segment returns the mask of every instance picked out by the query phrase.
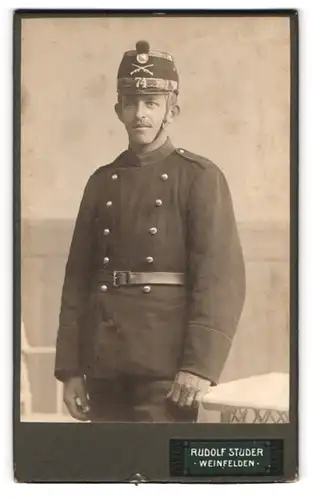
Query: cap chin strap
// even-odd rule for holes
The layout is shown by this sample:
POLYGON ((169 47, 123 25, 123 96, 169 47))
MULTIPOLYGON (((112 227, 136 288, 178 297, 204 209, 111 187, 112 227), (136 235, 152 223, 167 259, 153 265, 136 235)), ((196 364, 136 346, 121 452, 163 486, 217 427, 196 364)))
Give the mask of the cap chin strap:
POLYGON ((153 142, 158 139, 158 138, 165 129, 165 125, 167 124, 167 118, 169 111, 169 99, 171 94, 167 94, 166 97, 166 110, 164 116, 164 117, 158 131, 155 136, 153 140, 153 142))

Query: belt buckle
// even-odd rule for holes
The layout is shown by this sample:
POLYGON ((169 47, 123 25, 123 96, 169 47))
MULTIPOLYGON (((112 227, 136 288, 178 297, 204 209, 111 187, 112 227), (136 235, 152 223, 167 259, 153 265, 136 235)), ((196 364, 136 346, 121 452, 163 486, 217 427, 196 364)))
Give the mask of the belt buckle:
POLYGON ((130 284, 131 278, 131 272, 129 271, 113 271, 113 285, 114 287, 118 287, 122 285, 125 285, 130 284), (121 280, 122 282, 120 285, 120 281, 121 277, 126 278, 121 280))
POLYGON ((113 271, 113 287, 117 287, 120 285, 117 282, 118 276, 117 271, 113 271))

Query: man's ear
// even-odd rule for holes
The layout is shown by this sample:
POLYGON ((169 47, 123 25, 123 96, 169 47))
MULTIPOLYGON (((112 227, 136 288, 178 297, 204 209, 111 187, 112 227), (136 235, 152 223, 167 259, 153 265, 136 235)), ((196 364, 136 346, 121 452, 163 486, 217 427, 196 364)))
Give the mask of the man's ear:
POLYGON ((171 106, 166 118, 166 123, 170 124, 173 121, 179 116, 180 112, 180 108, 178 104, 173 104, 175 105, 171 106))
POLYGON ((177 104, 175 104, 172 108, 172 113, 173 119, 177 118, 179 116, 180 112, 180 106, 177 104))

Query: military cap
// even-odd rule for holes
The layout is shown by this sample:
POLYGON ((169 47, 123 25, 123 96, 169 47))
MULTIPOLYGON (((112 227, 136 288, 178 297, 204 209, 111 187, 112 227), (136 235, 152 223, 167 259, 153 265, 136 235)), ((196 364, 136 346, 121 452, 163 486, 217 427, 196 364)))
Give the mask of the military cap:
POLYGON ((179 80, 178 75, 173 58, 169 53, 151 50, 148 41, 137 41, 135 50, 129 50, 125 52, 119 67, 117 78, 117 92, 121 94, 164 94, 172 92, 178 93, 179 80))

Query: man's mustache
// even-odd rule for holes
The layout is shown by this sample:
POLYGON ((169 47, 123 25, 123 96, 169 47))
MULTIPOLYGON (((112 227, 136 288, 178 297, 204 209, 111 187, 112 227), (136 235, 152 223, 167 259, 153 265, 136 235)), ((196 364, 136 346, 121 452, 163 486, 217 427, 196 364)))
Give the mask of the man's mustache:
POLYGON ((132 128, 146 127, 151 128, 151 125, 147 123, 143 122, 135 122, 132 124, 132 128))

